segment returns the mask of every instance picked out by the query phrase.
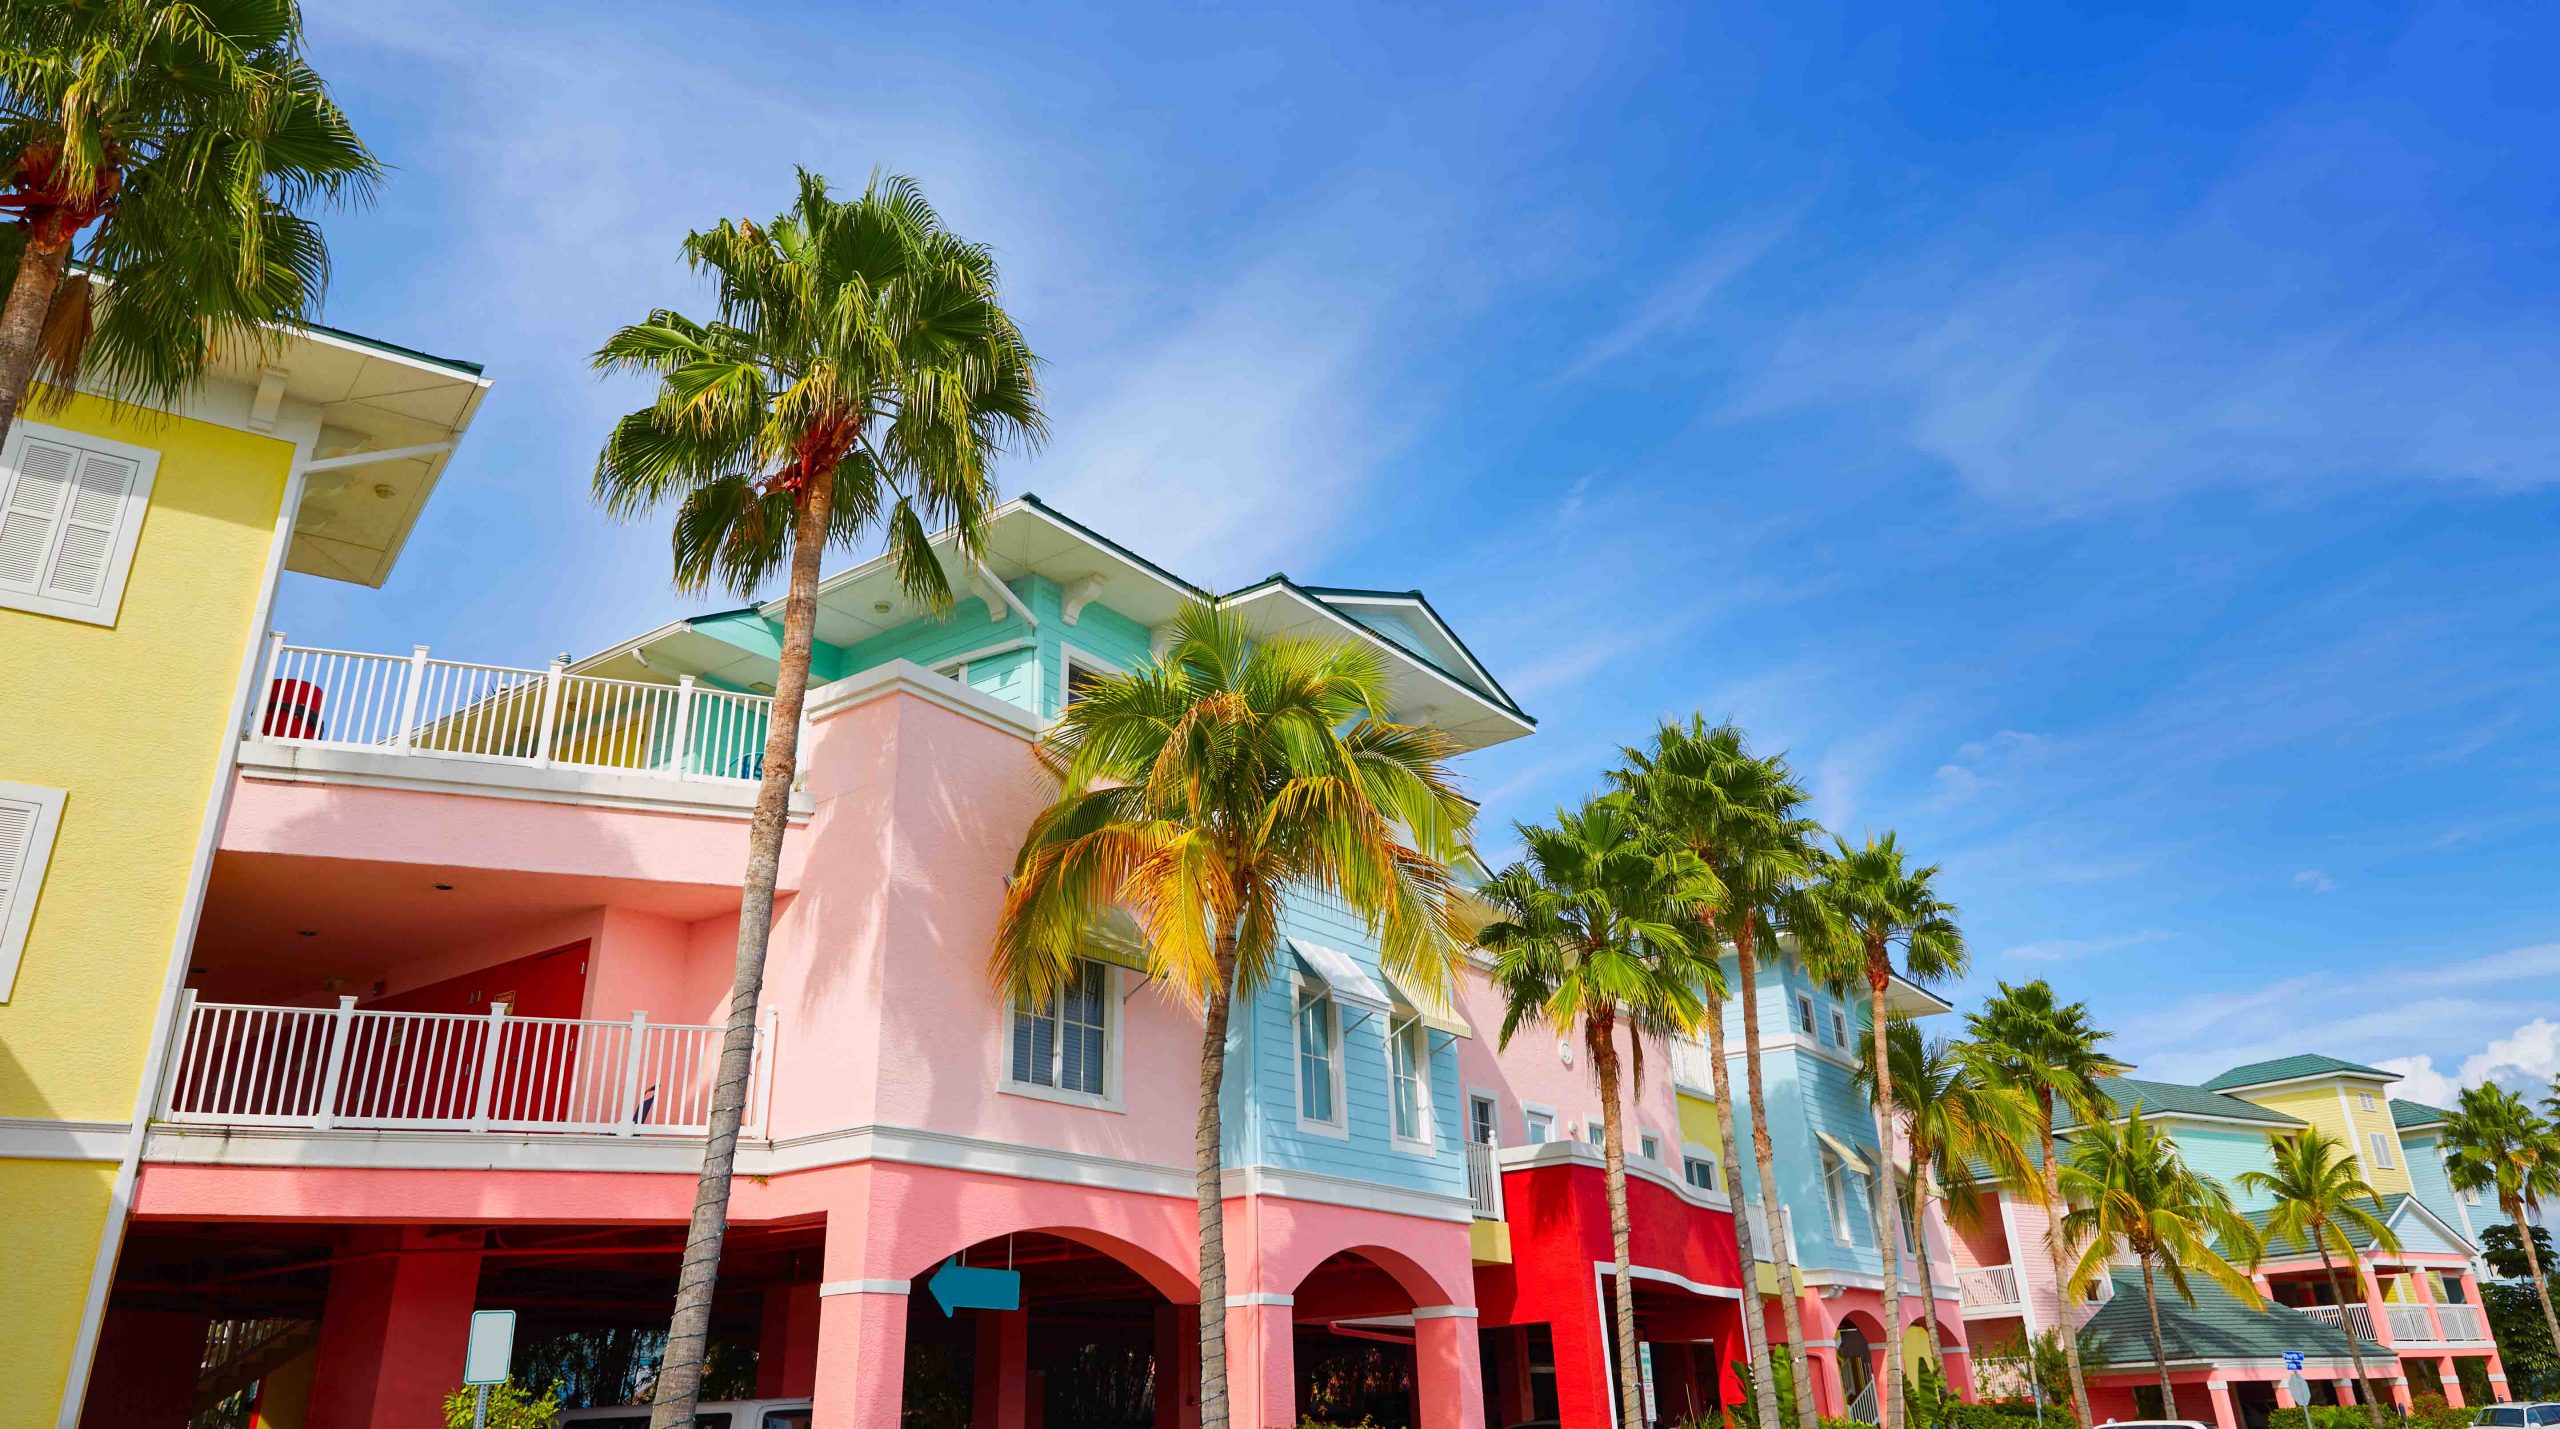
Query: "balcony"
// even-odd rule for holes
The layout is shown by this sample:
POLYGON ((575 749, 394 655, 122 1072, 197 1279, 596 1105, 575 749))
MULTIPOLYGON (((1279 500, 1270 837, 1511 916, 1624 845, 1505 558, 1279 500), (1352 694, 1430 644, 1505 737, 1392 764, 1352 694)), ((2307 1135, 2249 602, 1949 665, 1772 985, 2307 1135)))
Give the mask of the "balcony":
POLYGON ((243 771, 259 777, 411 787, 647 807, 752 809, 760 778, 772 697, 706 685, 689 676, 663 683, 573 674, 561 663, 533 669, 433 658, 424 645, 397 656, 288 645, 281 633, 271 636, 259 706, 243 739, 243 771))
MULTIPOLYGON (((156 1118, 166 1125, 306 1131, 399 1131, 700 1138, 707 1134, 713 1081, 725 1028, 707 1025, 652 1024, 643 1013, 624 1020, 515 1017, 503 1002, 480 1014, 358 1010, 349 996, 330 1009, 202 1002, 190 990, 184 998, 156 1118)), ((761 1037, 748 1102, 750 1124, 762 1122, 765 1037, 761 1037)))
POLYGON ((1500 1221, 1504 1219, 1501 1173, 1498 1161, 1498 1148, 1492 1145, 1470 1141, 1465 1144, 1465 1159, 1469 1194, 1475 1220, 1500 1221))
POLYGON ((2305 1315, 2369 1341, 2393 1346, 2480 1341, 2490 1338, 2480 1308, 2465 1304, 2428 1305, 2411 1303, 2387 1303, 2383 1306, 2389 1335, 2376 1334, 2369 1307, 2363 1304, 2298 1306, 2305 1315))
POLYGON ((2002 1264, 1958 1270, 1957 1278, 1964 1311, 1969 1315, 2015 1314, 2020 1312, 2023 1302, 2018 1274, 2014 1265, 2002 1264))
POLYGON ((1671 1043, 1671 1053, 1673 1080, 1679 1088, 1702 1097, 1713 1097, 1712 1065, 1707 1049, 1698 1042, 1685 1038, 1676 1038, 1671 1043))

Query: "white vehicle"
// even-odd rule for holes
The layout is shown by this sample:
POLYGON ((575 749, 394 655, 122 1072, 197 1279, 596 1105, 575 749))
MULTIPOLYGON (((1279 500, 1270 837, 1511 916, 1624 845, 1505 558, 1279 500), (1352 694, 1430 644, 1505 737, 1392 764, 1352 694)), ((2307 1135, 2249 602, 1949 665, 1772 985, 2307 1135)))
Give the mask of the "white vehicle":
POLYGON ((2474 1423, 2479 1426, 2499 1426, 2503 1429, 2539 1429, 2543 1426, 2560 1426, 2560 1402, 2513 1402, 2484 1407, 2474 1423))
MULTIPOLYGON (((813 1412, 811 1399, 802 1398, 762 1400, 699 1402, 694 1419, 695 1429, 809 1429, 813 1412)), ((648 1429, 651 1411, 647 1404, 565 1410, 557 1415, 554 1422, 558 1429, 648 1429)))

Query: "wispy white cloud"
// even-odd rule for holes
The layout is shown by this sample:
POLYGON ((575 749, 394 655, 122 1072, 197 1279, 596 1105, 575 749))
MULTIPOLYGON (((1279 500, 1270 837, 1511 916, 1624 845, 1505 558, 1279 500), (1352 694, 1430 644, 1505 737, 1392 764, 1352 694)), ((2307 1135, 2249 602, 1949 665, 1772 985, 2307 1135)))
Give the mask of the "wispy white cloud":
POLYGON ((2325 894, 2335 891, 2336 884, 2330 877, 2316 869, 2306 869, 2293 874, 2291 881, 2294 886, 2305 889, 2316 894, 2325 894))
POLYGON ((2004 960, 2022 962, 2067 962, 2117 952, 2162 941, 2173 936, 2164 930, 2144 930, 2125 934, 2051 939, 2016 945, 2002 950, 1997 956, 2004 960))
POLYGON ((1719 234, 1657 284, 1637 298, 1617 325, 1591 342, 1558 378, 1570 382, 1631 354, 1651 340, 1684 332, 1699 319, 1712 300, 1740 275, 1784 242, 1796 228, 1801 209, 1789 209, 1719 234))
POLYGON ((2394 1094, 2438 1106, 2451 1106, 2463 1089, 2495 1083, 2538 1096, 2549 1092, 2560 1073, 2560 1022, 2537 1016, 2504 1036, 2493 1039, 2481 1051, 2462 1057, 2454 1071, 2439 1070, 2432 1054, 2382 1059, 2372 1065, 2403 1076, 2394 1094))

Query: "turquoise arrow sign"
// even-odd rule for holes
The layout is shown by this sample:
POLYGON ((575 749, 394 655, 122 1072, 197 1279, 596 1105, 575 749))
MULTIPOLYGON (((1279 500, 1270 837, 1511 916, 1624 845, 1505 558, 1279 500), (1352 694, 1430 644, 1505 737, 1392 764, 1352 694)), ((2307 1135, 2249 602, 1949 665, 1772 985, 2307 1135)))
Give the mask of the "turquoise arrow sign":
POLYGON ((963 1266, 953 1258, 946 1259, 928 1278, 927 1289, 948 1318, 958 1309, 1015 1311, 1020 1305, 1020 1274, 1016 1271, 963 1266))

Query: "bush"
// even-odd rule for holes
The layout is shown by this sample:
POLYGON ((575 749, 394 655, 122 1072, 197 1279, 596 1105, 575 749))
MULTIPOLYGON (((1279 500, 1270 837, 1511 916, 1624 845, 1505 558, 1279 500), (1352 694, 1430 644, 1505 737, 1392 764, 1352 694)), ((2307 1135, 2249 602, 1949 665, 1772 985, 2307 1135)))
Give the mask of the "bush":
POLYGON ((2037 1409, 2030 1400, 1959 1403, 1948 1406, 1945 1421, 1947 1429, 2036 1429, 2040 1421, 2044 1429, 2076 1429, 2076 1422, 2067 1406, 2047 1406, 2039 1421, 2037 1409))
MULTIPOLYGON (((562 1404, 559 1385, 553 1384, 537 1399, 511 1381, 488 1386, 487 1429, 550 1429, 562 1404)), ((478 1388, 467 1385, 446 1396, 443 1413, 448 1429, 472 1429, 478 1388)))

